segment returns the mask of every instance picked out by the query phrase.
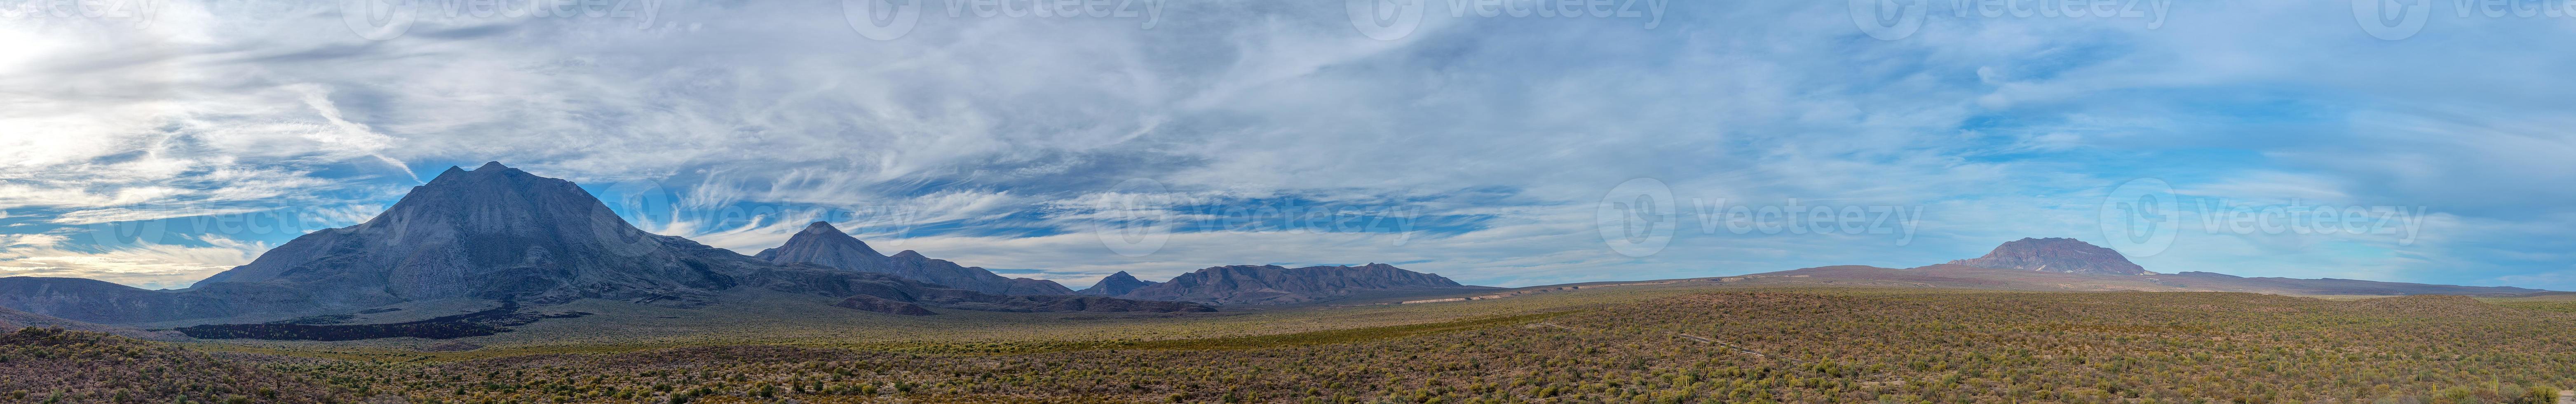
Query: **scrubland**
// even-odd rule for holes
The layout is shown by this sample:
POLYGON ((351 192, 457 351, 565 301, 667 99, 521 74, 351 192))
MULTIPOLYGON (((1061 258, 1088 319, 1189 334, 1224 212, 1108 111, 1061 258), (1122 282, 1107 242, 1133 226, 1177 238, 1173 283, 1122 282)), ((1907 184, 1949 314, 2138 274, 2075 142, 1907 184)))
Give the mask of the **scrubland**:
MULTIPOLYGON (((2237 293, 2127 292, 1998 292, 1855 288, 1660 290, 1594 294, 1558 301, 1508 299, 1415 307, 1313 308, 1259 314, 1297 324, 1352 313, 1453 313, 1428 322, 1358 321, 1345 328, 1281 327, 1285 332, 1229 331, 1188 338, 1091 338, 1029 330, 1037 339, 745 345, 725 344, 505 355, 330 358, 233 353, 205 354, 164 344, 77 332, 25 331, 12 335, 0 373, 61 375, 0 381, 0 400, 42 402, 267 402, 557 403, 1158 402, 1417 403, 1592 402, 1641 403, 2014 403, 2535 403, 2576 382, 2576 315, 2546 309, 2556 302, 2486 302, 2460 297, 2429 296, 2343 301, 2237 293)), ((1228 327, 1259 328, 1247 315, 1205 318, 1228 327)))

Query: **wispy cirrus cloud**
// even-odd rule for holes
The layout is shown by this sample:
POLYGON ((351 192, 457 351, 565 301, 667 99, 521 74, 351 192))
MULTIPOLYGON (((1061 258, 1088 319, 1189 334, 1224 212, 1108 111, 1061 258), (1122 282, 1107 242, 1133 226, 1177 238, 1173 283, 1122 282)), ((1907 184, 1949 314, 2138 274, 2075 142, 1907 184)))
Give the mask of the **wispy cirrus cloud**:
MULTIPOLYGON (((808 220, 832 220, 870 239, 980 266, 1041 269, 1072 281, 1125 269, 1148 275, 1228 263, 1398 263, 1499 285, 1755 272, 1827 264, 1917 265, 1976 255, 2000 241, 2037 236, 2101 237, 2098 209, 2107 190, 2133 178, 2162 178, 2195 197, 2430 208, 2438 217, 2418 243, 2296 235, 2186 234, 2169 253, 2140 259, 2156 269, 2449 282, 2551 279, 2569 222, 2566 111, 2552 108, 2569 84, 2551 75, 2576 55, 2522 39, 2564 32, 2564 25, 2484 19, 2400 42, 2359 33, 2344 3, 2181 3, 2153 28, 2121 19, 1937 18, 1909 37, 1882 41, 1854 26, 1846 3, 1676 4, 1654 29, 1623 19, 1528 19, 1433 15, 1412 33, 1384 41, 1356 32, 1341 4, 1171 3, 1150 30, 1130 19, 949 17, 934 9, 908 36, 879 42, 853 31, 835 4, 667 1, 647 17, 491 18, 426 14, 402 35, 379 41, 355 33, 329 7, 232 8, 173 2, 146 28, 95 21, 1 25, 0 84, 0 145, 0 229, 32 234, 308 206, 381 206, 441 167, 495 161, 583 183, 648 229, 747 252, 779 243, 808 220), (1684 200, 1760 205, 1817 204, 1922 208, 1921 234, 1905 243, 1871 235, 1736 234, 1683 227, 1662 254, 1630 258, 1605 248, 1593 209, 1615 184, 1656 177, 1684 200), (1425 221, 1421 234, 1264 232, 1171 223, 1170 247, 1143 258, 1111 253, 1092 232, 1111 210, 1185 222, 1227 221, 1226 208, 1288 204, 1392 211, 1425 221)), ((289 236, 210 233, 259 245, 289 236)), ((82 274, 74 261, 57 259, 53 274, 82 274)), ((212 241, 161 240, 203 249, 212 241)))

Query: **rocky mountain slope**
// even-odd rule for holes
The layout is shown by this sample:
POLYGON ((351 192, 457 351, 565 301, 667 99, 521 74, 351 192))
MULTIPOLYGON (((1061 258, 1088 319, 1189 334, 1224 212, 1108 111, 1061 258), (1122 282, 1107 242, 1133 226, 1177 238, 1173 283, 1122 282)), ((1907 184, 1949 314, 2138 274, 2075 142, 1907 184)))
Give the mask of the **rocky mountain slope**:
POLYGON ((1162 282, 1144 281, 1139 279, 1124 271, 1120 271, 1105 278, 1093 286, 1077 292, 1078 294, 1104 296, 1117 296, 1126 294, 1135 290, 1159 284, 1162 282))
POLYGON ((2116 251, 2069 238, 2025 238, 2002 244, 1986 255, 1978 258, 1952 261, 1951 264, 1984 268, 2013 269, 2064 273, 2130 275, 2155 274, 2130 261, 2116 251))
POLYGON ((1312 302, 1368 291, 1405 290, 1473 289, 1484 287, 1465 286, 1441 276, 1408 271, 1386 264, 1369 264, 1362 266, 1326 266, 1289 268, 1273 265, 1242 265, 1213 267, 1182 275, 1160 284, 1142 287, 1118 296, 1129 299, 1183 301, 1216 304, 1290 304, 1312 302))
POLYGON ((979 267, 967 267, 944 260, 932 259, 914 251, 903 251, 891 256, 882 255, 863 242, 824 222, 814 222, 781 246, 760 252, 754 257, 774 263, 802 263, 854 271, 889 274, 939 285, 993 294, 1016 295, 1071 295, 1073 291, 1052 281, 1024 278, 1006 278, 979 267))
POLYGON ((573 182, 538 176, 493 162, 472 171, 452 167, 368 222, 346 228, 322 230, 297 238, 244 265, 201 281, 199 287, 236 283, 280 285, 306 293, 313 304, 341 308, 367 307, 411 301, 454 299, 516 300, 532 304, 562 303, 585 297, 671 305, 703 304, 714 292, 732 287, 738 281, 724 272, 744 271, 740 262, 724 259, 725 252, 681 238, 651 234, 633 227, 573 182))
POLYGON ((1076 296, 1011 296, 945 287, 886 274, 835 269, 801 263, 778 264, 703 245, 684 238, 651 234, 633 227, 572 182, 537 176, 495 163, 470 171, 454 167, 421 186, 379 216, 356 226, 318 231, 286 243, 253 261, 181 291, 150 291, 91 280, 56 278, 0 278, 0 306, 63 319, 112 324, 152 323, 198 319, 271 319, 350 312, 396 304, 444 301, 508 301, 533 307, 594 298, 669 307, 692 307, 715 303, 719 292, 744 286, 838 298, 866 295, 893 301, 971 310, 1048 311, 1068 306, 1135 308, 1139 310, 1206 311, 1197 305, 1123 304, 1076 296))

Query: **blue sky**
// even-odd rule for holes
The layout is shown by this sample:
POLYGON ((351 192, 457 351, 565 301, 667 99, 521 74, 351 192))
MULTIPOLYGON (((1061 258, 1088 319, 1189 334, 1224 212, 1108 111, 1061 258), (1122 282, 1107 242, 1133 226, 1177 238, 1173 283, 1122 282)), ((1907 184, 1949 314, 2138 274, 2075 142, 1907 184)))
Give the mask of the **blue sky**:
POLYGON ((854 2, 614 1, 598 8, 550 3, 414 1, 371 20, 338 5, 262 0, 119 1, 88 10, 0 0, 0 276, 83 276, 150 288, 181 288, 306 232, 360 222, 443 169, 492 161, 580 183, 645 228, 747 253, 774 246, 809 220, 832 220, 889 252, 905 250, 1080 286, 1122 269, 1153 280, 1216 264, 1389 264, 1499 286, 1725 275, 1843 264, 1910 267, 1972 257, 2019 237, 2071 237, 2119 248, 2151 270, 2576 289, 2575 110, 2568 107, 2576 54, 2554 38, 2576 33, 2576 7, 2562 2, 2396 3, 2393 29, 2346 2, 2112 2, 2127 15, 2070 17, 2023 1, 1990 10, 1959 2, 1635 2, 1636 15, 1512 16, 1538 2, 1396 1, 1391 25, 1353 17, 1372 1, 1118 1, 1126 8, 1037 13, 1030 4, 924 1, 911 13, 854 2), (1826 212, 1827 220, 1728 222, 1742 212, 1826 212))

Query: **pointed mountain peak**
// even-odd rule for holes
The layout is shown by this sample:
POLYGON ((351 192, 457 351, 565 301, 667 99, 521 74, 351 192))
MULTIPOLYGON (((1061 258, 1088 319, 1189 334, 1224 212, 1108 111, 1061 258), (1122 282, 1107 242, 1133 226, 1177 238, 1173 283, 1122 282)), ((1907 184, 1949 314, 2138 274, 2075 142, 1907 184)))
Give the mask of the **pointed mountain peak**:
POLYGON ((569 181, 535 175, 494 162, 473 171, 452 168, 414 190, 370 221, 370 225, 418 224, 432 227, 406 227, 413 230, 454 229, 466 234, 508 233, 522 235, 551 234, 576 234, 580 231, 596 230, 606 234, 634 234, 638 232, 591 194, 569 181))
POLYGON ((377 216, 357 226, 310 233, 272 250, 252 262, 200 283, 275 282, 300 291, 309 290, 325 305, 346 304, 364 306, 406 301, 453 299, 514 299, 533 304, 588 298, 696 300, 730 286, 731 278, 702 266, 683 265, 682 261, 701 253, 699 245, 638 230, 588 192, 568 181, 535 175, 493 163, 473 172, 454 169, 414 189, 377 216))
POLYGON ((524 171, 506 166, 496 161, 482 165, 470 171, 458 166, 452 166, 448 169, 441 172, 438 176, 431 179, 430 183, 434 184, 457 181, 467 178, 515 177, 526 177, 570 183, 559 179, 535 176, 524 171))
POLYGON ((1140 288, 1157 284, 1160 282, 1143 281, 1136 278, 1127 272, 1121 271, 1104 278, 1093 286, 1078 292, 1082 294, 1106 296, 1114 296, 1126 294, 1140 288))
POLYGON ((802 233, 845 233, 836 227, 825 221, 816 221, 809 224, 806 228, 802 230, 802 233))
POLYGON ((1140 280, 1129 273, 1125 271, 1120 271, 1104 278, 1103 283, 1119 282, 1132 283, 1142 282, 1140 280))
POLYGON ((816 221, 790 237, 784 245, 762 252, 754 257, 779 263, 801 262, 866 272, 876 267, 884 256, 860 240, 823 221, 816 221))

